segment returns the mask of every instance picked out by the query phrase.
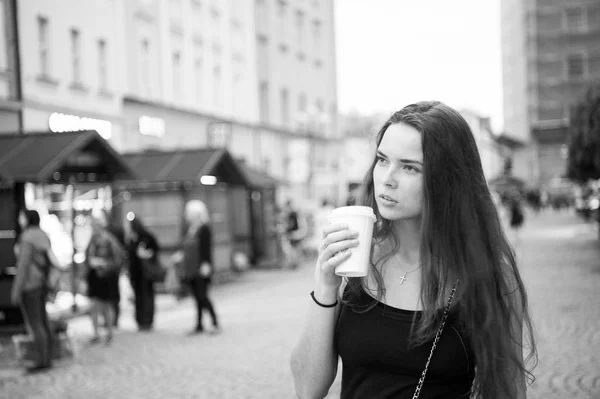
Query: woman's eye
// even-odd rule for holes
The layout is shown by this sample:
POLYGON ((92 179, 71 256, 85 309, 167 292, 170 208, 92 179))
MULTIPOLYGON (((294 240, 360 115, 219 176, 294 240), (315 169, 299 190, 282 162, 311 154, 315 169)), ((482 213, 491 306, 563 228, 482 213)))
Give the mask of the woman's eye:
POLYGON ((419 172, 417 171, 419 170, 409 165, 403 165, 403 169, 411 173, 419 172))
POLYGON ((387 159, 381 157, 377 157, 376 160, 377 164, 385 164, 387 163, 387 159))

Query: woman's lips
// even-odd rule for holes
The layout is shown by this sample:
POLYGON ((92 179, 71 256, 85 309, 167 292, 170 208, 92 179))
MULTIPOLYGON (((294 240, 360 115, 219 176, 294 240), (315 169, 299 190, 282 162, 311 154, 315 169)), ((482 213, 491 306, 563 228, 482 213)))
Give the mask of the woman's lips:
POLYGON ((381 194, 379 197, 384 200, 389 202, 396 203, 397 203, 397 201, 390 197, 384 194, 381 194))

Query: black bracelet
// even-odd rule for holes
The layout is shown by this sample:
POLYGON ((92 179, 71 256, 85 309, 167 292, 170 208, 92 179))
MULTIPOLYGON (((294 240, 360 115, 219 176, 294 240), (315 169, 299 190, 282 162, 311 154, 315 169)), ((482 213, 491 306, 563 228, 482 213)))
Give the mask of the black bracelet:
POLYGON ((331 308, 335 307, 338 303, 337 298, 335 303, 328 305, 320 303, 315 297, 314 295, 314 291, 313 290, 310 294, 310 295, 315 303, 319 306, 325 308, 331 308))

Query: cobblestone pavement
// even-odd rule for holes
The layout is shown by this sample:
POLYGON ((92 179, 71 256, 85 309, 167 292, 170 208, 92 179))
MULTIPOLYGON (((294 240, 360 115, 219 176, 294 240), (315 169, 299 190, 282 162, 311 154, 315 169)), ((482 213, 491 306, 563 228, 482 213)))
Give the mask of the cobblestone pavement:
MULTIPOLYGON (((303 323, 305 308, 310 305, 308 293, 311 289, 312 267, 307 264, 296 270, 255 271, 246 273, 236 282, 214 287, 212 294, 223 325, 223 334, 186 337, 186 332, 192 327, 195 314, 190 300, 164 307, 156 317, 156 331, 152 333, 136 333, 128 310, 124 312, 122 327, 110 347, 83 345, 75 360, 61 365, 47 374, 25 377, 17 370, 0 370, 0 398, 20 399, 55 398, 237 398, 294 398, 288 358, 303 323)), ((529 216, 527 226, 521 234, 518 251, 535 321, 540 361, 535 373, 537 379, 527 396, 531 399, 600 399, 600 244, 595 237, 597 233, 569 213, 529 216)), ((91 331, 88 319, 80 319, 70 323, 70 329, 83 340, 87 339, 91 331)), ((339 397, 339 376, 327 398, 339 397)))

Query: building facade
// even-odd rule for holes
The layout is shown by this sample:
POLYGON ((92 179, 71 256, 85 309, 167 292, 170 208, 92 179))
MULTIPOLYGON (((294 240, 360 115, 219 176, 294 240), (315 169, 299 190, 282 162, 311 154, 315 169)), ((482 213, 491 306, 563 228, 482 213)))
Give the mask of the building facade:
POLYGON ((20 132, 22 128, 21 123, 21 106, 20 102, 21 96, 18 55, 19 51, 18 46, 17 33, 16 0, 1 0, 0 3, 0 134, 5 133, 13 133, 20 132))
POLYGON ((18 2, 17 16, 20 47, 20 65, 23 105, 23 128, 24 132, 49 130, 60 132, 87 129, 95 129, 112 144, 118 145, 122 136, 122 89, 124 80, 118 46, 123 40, 119 24, 122 4, 120 0, 82 2, 75 0, 49 0, 45 1, 23 0, 18 2))
POLYGON ((260 125, 265 130, 290 132, 280 148, 274 142, 263 155, 261 163, 277 176, 288 180, 288 192, 284 194, 294 198, 307 198, 311 200, 319 200, 326 197, 332 200, 337 200, 339 185, 336 178, 340 168, 339 160, 341 147, 337 123, 337 88, 334 27, 334 5, 332 0, 256 0, 255 4, 258 94, 260 125), (281 166, 280 170, 271 166, 281 166))
POLYGON ((123 105, 126 129, 123 151, 133 151, 151 147, 167 149, 213 145, 229 147, 241 143, 240 148, 253 148, 247 143, 252 134, 252 128, 258 121, 258 110, 256 76, 256 54, 254 46, 254 32, 253 3, 245 1, 225 2, 202 0, 137 0, 124 2, 124 37, 131 38, 123 43, 123 58, 126 64, 126 85, 123 105))
POLYGON ((567 148, 566 143, 570 108, 583 94, 589 85, 600 80, 600 3, 594 0, 555 0, 542 2, 534 1, 507 0, 501 2, 502 51, 504 100, 504 126, 507 133, 527 143, 526 147, 515 155, 513 173, 533 184, 544 184, 553 178, 562 176, 566 171, 567 148))
POLYGON ((147 148, 225 147, 249 165, 260 168, 286 183, 280 195, 306 200, 337 195, 336 173, 339 167, 334 155, 339 152, 337 129, 337 94, 335 60, 333 1, 266 0, 252 1, 233 0, 224 2, 205 0, 137 0, 125 3, 124 22, 125 37, 133 38, 124 44, 123 55, 127 63, 127 75, 123 105, 125 131, 122 150, 131 151, 147 148))
POLYGON ((467 122, 471 130, 476 141, 485 177, 489 181, 499 176, 503 173, 506 154, 504 147, 498 141, 497 136, 491 127, 491 122, 489 117, 483 117, 472 111, 468 110, 461 110, 461 114, 467 122))
MULTIPOLYGON (((19 67, 2 69, 4 60, 18 62, 19 57, 0 48, 0 79, 10 80, 10 70, 20 71, 22 86, 22 131, 52 130, 58 132, 85 129, 95 129, 121 153, 154 149, 172 150, 180 148, 225 147, 237 158, 272 175, 285 183, 280 195, 304 200, 337 199, 340 145, 337 123, 337 95, 333 0, 228 0, 95 0, 88 2, 72 0, 19 0, 15 25, 22 48, 19 67)), ((13 0, 2 0, 5 28, 11 26, 8 11, 13 0)), ((8 96, 19 96, 16 76, 12 85, 8 96)), ((4 48, 11 49, 11 37, 3 37, 4 48)), ((0 103, 3 118, 10 101, 0 103)), ((17 131, 16 121, 3 125, 17 131)))

